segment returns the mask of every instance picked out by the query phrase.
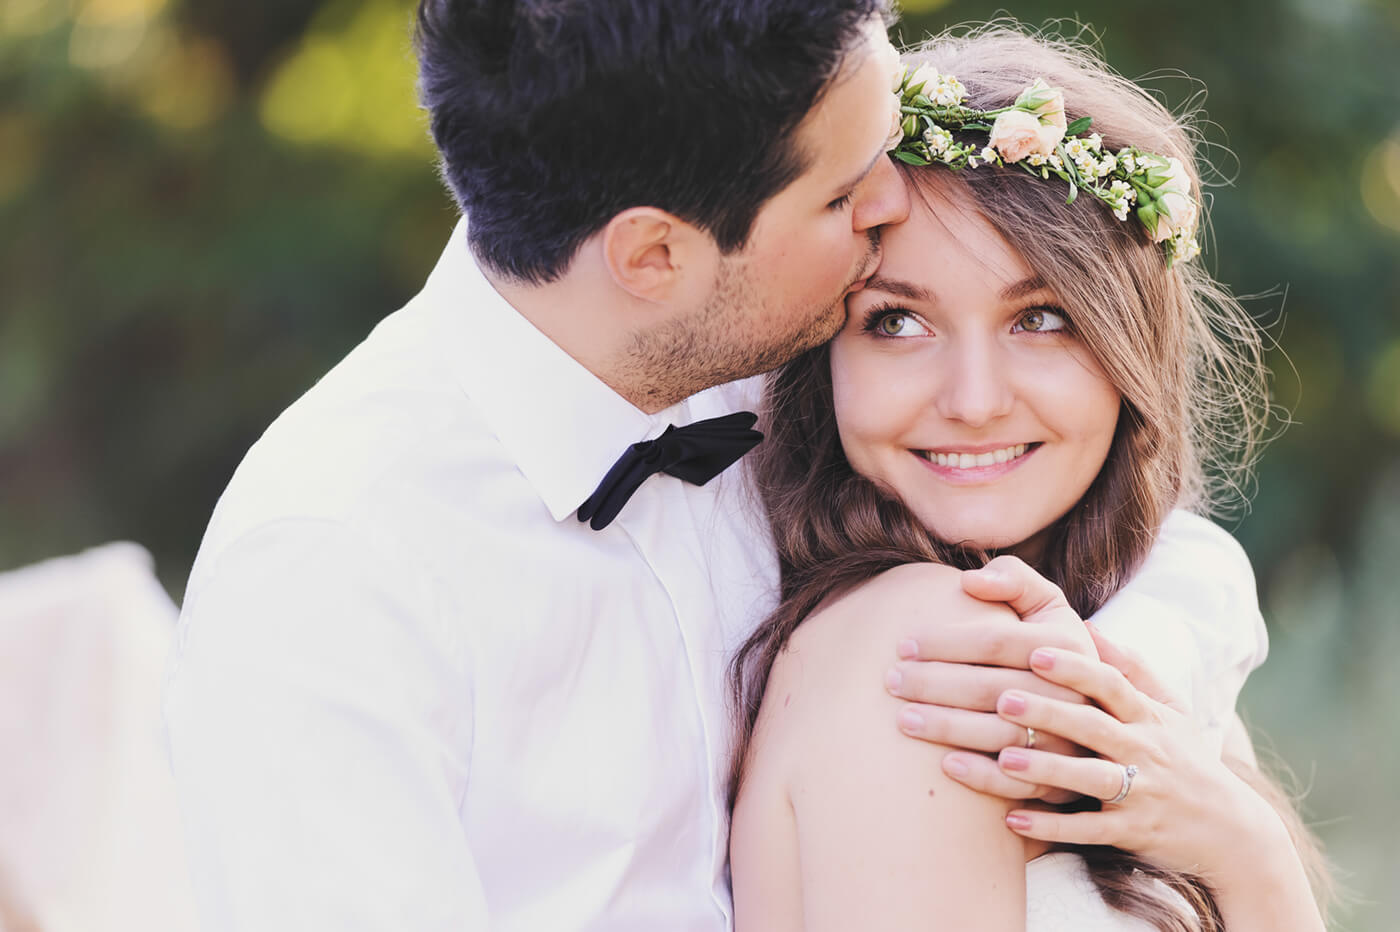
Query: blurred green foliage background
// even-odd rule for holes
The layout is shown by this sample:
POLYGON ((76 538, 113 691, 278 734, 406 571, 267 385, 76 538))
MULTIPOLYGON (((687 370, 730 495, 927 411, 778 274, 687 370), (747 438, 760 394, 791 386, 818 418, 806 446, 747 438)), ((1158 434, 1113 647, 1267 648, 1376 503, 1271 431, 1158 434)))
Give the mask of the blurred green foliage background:
MULTIPOLYGON (((152 549, 166 584, 177 598, 212 505, 242 454, 274 416, 419 287, 455 221, 414 101, 408 0, 0 0, 0 569, 122 537, 152 549)), ((1033 25, 1070 14, 1092 27, 1108 60, 1125 75, 1143 77, 1179 110, 1206 85, 1210 156, 1228 183, 1214 188, 1214 240, 1205 259, 1272 331, 1277 400, 1295 420, 1265 455, 1252 511, 1233 527, 1253 558, 1273 639, 1273 656, 1245 690, 1245 714, 1308 788, 1307 807, 1353 895, 1335 925, 1360 932, 1400 929, 1400 676, 1400 320, 1400 4, 1390 0, 1181 0, 1173 5, 1082 0, 1019 3, 1010 12, 1033 25)), ((906 0, 902 37, 998 15, 1007 7, 973 0, 906 0)))

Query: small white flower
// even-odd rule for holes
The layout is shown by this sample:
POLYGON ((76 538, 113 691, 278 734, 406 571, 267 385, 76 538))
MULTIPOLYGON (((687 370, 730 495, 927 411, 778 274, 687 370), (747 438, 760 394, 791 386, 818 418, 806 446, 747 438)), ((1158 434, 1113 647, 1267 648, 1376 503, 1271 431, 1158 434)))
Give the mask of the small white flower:
POLYGON ((981 151, 980 156, 983 161, 990 164, 996 162, 998 158, 998 153, 992 146, 986 146, 981 151))
POLYGON ((924 93, 940 106, 955 106, 961 104, 966 97, 966 91, 962 83, 952 76, 942 76, 931 94, 926 86, 924 93))
POLYGON ((1180 262, 1188 262, 1200 255, 1201 249, 1195 235, 1194 229, 1177 232, 1172 242, 1174 260, 1180 262))
POLYGON ((1054 154, 1049 157, 1049 166, 1057 171, 1063 170, 1063 162, 1058 154, 1054 154))
POLYGON ((1092 133, 1087 139, 1087 143, 1093 151, 1098 152, 1102 150, 1102 138, 1100 134, 1096 133, 1092 133))
POLYGON ((1048 161, 1046 156, 1039 152, 1032 152, 1027 158, 1028 163, 1034 167, 1039 167, 1045 165, 1048 161))
POLYGON ((1109 190, 1110 196, 1130 203, 1136 200, 1136 192, 1131 185, 1124 181, 1120 180, 1116 180, 1111 183, 1109 190))
POLYGON ((925 131, 923 138, 930 151, 935 154, 943 154, 952 143, 951 133, 942 127, 934 127, 925 131))
POLYGON ((1126 221, 1128 218, 1130 206, 1126 201, 1118 201, 1112 206, 1112 210, 1116 218, 1121 221, 1126 221))
POLYGON ((1117 166, 1117 162, 1114 156, 1109 153, 1105 153, 1099 161, 1096 175, 1101 178, 1105 177, 1113 172, 1117 166))
POLYGON ((1124 149, 1118 155, 1118 160, 1120 165, 1124 171, 1131 175, 1137 172, 1138 166, 1135 158, 1132 154, 1130 150, 1124 149))
POLYGON ((1065 152, 1068 157, 1078 162, 1080 159, 1089 154, 1089 150, 1086 141, 1077 137, 1071 139, 1065 143, 1065 152))

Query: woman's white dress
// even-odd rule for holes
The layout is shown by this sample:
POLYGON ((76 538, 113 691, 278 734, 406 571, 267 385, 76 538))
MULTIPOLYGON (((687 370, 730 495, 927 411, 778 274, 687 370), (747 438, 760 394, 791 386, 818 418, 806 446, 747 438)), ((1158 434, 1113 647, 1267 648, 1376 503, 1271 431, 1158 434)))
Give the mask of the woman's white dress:
MULTIPOLYGON (((1165 522, 1161 540, 1149 558, 1153 572, 1144 576, 1156 585, 1120 592, 1093 617, 1094 624, 1109 638, 1143 656, 1166 686, 1189 701, 1195 718, 1207 736, 1221 748, 1244 680, 1266 657, 1267 637, 1259 609, 1252 568, 1237 542, 1212 522, 1179 510, 1165 522), (1208 626, 1202 619, 1231 619, 1227 628, 1208 626)), ((1027 862, 1027 932, 1151 932, 1155 926, 1110 908, 1103 902, 1080 857, 1070 852, 1052 852, 1027 862)))

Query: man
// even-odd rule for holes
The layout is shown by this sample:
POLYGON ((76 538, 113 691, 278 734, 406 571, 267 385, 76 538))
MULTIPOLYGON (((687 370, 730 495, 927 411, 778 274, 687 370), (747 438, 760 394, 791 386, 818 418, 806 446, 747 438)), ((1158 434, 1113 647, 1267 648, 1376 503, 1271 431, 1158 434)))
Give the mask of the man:
MULTIPOLYGON (((421 84, 446 178, 466 215, 423 291, 282 416, 250 452, 216 509, 189 583, 167 701, 167 726, 205 929, 724 930, 729 923, 724 790, 731 727, 723 680, 728 656, 772 603, 776 577, 770 545, 736 470, 691 479, 661 474, 619 487, 606 477, 630 446, 752 405, 753 384, 723 384, 762 372, 829 338, 844 321, 843 298, 875 270, 879 227, 906 217, 909 197, 884 152, 892 118, 891 57, 877 0, 669 0, 666 4, 425 0, 417 13, 421 84)), ((1009 634, 980 645, 974 632, 936 657, 1024 663, 1009 634)), ((982 592, 1029 612, 1041 599, 1015 582, 982 592)), ((937 728, 923 736, 991 751, 957 723, 937 728)))
POLYGON ((909 197, 885 153, 892 115, 891 56, 876 0, 690 0, 637 4, 433 1, 418 10, 421 85, 448 181, 467 215, 423 291, 279 419, 251 451, 216 509, 189 584, 166 707, 171 746, 205 929, 725 929, 728 915, 723 770, 729 723, 723 680, 728 654, 772 600, 772 556, 732 471, 701 487, 664 474, 645 482, 601 531, 575 516, 628 445, 657 437, 668 427, 735 412, 736 389, 701 390, 764 371, 829 338, 844 321, 843 297, 875 269, 878 226, 905 218, 909 197))

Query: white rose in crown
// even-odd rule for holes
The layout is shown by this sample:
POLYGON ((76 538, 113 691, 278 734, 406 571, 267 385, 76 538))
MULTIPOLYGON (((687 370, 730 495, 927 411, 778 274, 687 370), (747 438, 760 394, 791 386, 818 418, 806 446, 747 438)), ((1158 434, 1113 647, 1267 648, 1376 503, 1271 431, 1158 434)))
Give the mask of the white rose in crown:
POLYGON ((1190 231, 1194 229, 1199 213, 1198 205, 1190 195, 1190 179, 1182 163, 1176 157, 1168 157, 1165 176, 1157 187, 1157 226, 1153 234, 1153 242, 1163 242, 1179 232, 1190 231))
POLYGON ((1055 141, 1046 146, 1046 140, 1041 134, 1042 126, 1037 116, 1023 110, 1011 110, 998 115, 990 132, 989 144, 998 151, 1005 162, 1016 163, 1036 152, 1046 156, 1053 154, 1055 141))
POLYGON ((919 94, 927 95, 928 91, 937 86, 941 80, 941 76, 935 68, 927 64, 921 64, 909 78, 906 87, 906 94, 911 98, 919 94))
POLYGON ((1048 157, 1064 137, 1067 126, 1063 93, 1059 89, 1050 87, 1043 79, 1038 78, 1019 95, 1014 106, 1038 119, 1039 146, 1035 150, 1048 157))
POLYGON ((885 145, 885 151, 889 152, 895 149, 904 138, 901 109, 902 102, 901 91, 906 73, 906 67, 902 64, 898 51, 889 40, 882 23, 873 20, 869 27, 869 38, 874 47, 875 62, 879 68, 890 75, 892 93, 891 98, 891 115, 890 126, 885 145))

